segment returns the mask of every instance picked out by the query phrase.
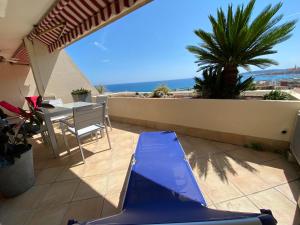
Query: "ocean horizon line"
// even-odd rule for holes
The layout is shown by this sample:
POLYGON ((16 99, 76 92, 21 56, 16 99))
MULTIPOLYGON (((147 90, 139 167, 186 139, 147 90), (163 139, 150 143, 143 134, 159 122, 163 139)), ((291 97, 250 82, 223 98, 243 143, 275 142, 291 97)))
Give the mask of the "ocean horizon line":
MULTIPOLYGON (((160 80, 146 81, 133 82, 119 83, 103 84, 102 84, 103 86, 118 85, 134 84, 146 83, 155 82, 162 82, 167 81, 165 82, 172 81, 181 80, 194 79, 195 75, 194 77, 180 78, 164 80, 160 80)), ((93 85, 96 86, 97 86, 97 85, 93 85)), ((99 85, 101 84, 97 84, 99 85)))
MULTIPOLYGON (((161 85, 166 85, 169 89, 174 91, 181 90, 188 90, 193 89, 195 84, 194 77, 190 78, 172 79, 165 80, 147 81, 141 82, 123 83, 113 84, 109 84, 103 85, 107 92, 113 92, 111 93, 120 92, 152 92, 156 88, 161 85)), ((259 72, 254 71, 255 74, 243 73, 243 79, 253 76, 255 82, 264 81, 272 81, 287 80, 294 79, 298 77, 300 78, 300 74, 287 74, 286 72, 287 70, 269 70, 267 74, 262 74, 259 72), (281 75, 279 71, 283 71, 281 75)))

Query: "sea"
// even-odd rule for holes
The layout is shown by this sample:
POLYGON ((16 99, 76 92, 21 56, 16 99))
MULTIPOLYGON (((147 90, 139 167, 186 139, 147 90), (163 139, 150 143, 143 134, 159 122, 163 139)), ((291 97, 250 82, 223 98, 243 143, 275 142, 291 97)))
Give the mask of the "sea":
MULTIPOLYGON (((194 78, 185 78, 187 79, 166 80, 156 81, 146 82, 132 83, 114 84, 104 85, 106 90, 106 92, 114 92, 112 93, 119 92, 151 92, 157 87, 161 85, 165 85, 169 87, 170 89, 175 91, 182 90, 189 90, 193 88, 194 84, 194 78)), ((300 74, 284 74, 280 75, 276 74, 277 75, 255 75, 254 78, 255 81, 274 81, 283 80, 300 79, 300 74)), ((247 79, 250 75, 246 74, 245 76, 244 74, 242 79, 247 79)))

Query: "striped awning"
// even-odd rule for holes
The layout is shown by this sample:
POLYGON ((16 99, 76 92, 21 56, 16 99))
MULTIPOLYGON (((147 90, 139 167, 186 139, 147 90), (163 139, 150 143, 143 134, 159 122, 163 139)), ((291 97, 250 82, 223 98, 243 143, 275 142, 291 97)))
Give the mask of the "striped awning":
POLYGON ((117 18, 120 14, 130 10, 130 11, 150 1, 148 0, 60 0, 49 12, 32 31, 28 36, 31 39, 36 38, 48 46, 50 52, 51 52, 68 44, 85 34, 95 30, 100 27, 117 18))
MULTIPOLYGON (((53 7, 41 20, 28 35, 28 40, 38 39, 48 47, 50 53, 57 49, 65 47, 85 35, 98 29, 128 13, 138 8, 151 1, 152 0, 59 0, 53 7)), ((18 49, 13 56, 14 59, 18 59, 19 64, 29 64, 29 58, 23 43, 18 49)))
POLYGON ((11 60, 15 60, 15 64, 28 65, 29 65, 29 58, 27 50, 26 50, 24 42, 22 42, 22 43, 14 53, 11 58, 11 60))

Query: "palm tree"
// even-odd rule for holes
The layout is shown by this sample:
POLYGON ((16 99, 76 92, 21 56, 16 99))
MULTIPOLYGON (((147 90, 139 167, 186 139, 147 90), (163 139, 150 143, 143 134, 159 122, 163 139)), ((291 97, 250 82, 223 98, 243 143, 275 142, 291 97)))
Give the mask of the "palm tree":
POLYGON ((221 69, 217 68, 210 67, 210 68, 204 70, 203 73, 203 78, 195 77, 194 79, 195 83, 194 88, 196 91, 199 97, 208 98, 214 98, 221 99, 228 98, 228 93, 233 93, 234 96, 239 96, 240 92, 248 90, 253 84, 253 77, 250 77, 244 80, 242 80, 242 76, 240 75, 237 76, 236 82, 233 89, 228 89, 228 87, 224 81, 225 81, 224 77, 222 73, 221 69))
POLYGON ((253 20, 251 17, 256 0, 251 0, 247 6, 242 5, 238 6, 234 13, 232 5, 228 5, 227 16, 222 9, 218 9, 216 18, 210 15, 209 19, 212 26, 212 32, 207 32, 201 29, 195 31, 195 34, 201 39, 203 43, 197 46, 188 46, 187 49, 192 53, 196 55, 197 59, 196 63, 199 67, 199 71, 212 67, 221 69, 227 86, 233 90, 238 78, 238 67, 242 67, 248 70, 250 65, 256 66, 260 68, 265 68, 271 65, 277 65, 278 63, 272 59, 261 57, 278 52, 272 48, 277 44, 287 40, 291 35, 291 31, 295 28, 296 20, 286 22, 279 24, 283 17, 283 14, 276 15, 282 6, 282 2, 273 6, 269 5, 257 16, 253 20))

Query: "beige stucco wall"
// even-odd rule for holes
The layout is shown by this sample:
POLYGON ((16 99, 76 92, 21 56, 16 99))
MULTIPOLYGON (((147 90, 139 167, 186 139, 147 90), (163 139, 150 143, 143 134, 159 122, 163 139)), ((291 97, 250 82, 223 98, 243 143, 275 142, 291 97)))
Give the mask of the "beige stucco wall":
POLYGON ((64 50, 56 51, 53 53, 49 53, 47 47, 39 41, 35 40, 33 42, 26 40, 25 42, 31 61, 31 65, 37 85, 39 92, 44 96, 54 96, 57 98, 62 98, 64 102, 72 102, 73 100, 70 92, 74 89, 81 88, 83 87, 92 91, 92 95, 97 95, 98 93, 94 87, 89 81, 81 72, 73 62, 66 52, 64 50))
POLYGON ((129 98, 113 97, 109 99, 109 112, 111 116, 170 124, 178 125, 188 127, 221 132, 282 141, 289 141, 291 135, 296 114, 296 111, 300 109, 300 102, 296 101, 268 101, 246 100, 220 100, 198 99, 167 99, 129 98), (287 134, 282 134, 282 130, 287 130, 287 134))
POLYGON ((49 96, 53 95, 58 98, 62 98, 64 102, 72 102, 73 100, 71 94, 71 90, 83 87, 92 91, 92 95, 97 95, 98 93, 94 86, 90 83, 88 79, 83 75, 64 50, 62 50, 58 56, 57 62, 49 79, 45 88, 45 96, 49 96))
POLYGON ((71 90, 83 87, 92 91, 92 95, 98 95, 97 91, 87 78, 83 75, 64 50, 58 51, 52 54, 49 54, 47 48, 38 42, 34 42, 34 44, 30 43, 30 55, 34 61, 31 66, 11 64, 7 63, 0 63, 0 101, 4 100, 16 106, 26 108, 28 108, 24 97, 34 95, 38 95, 38 90, 45 96, 54 96, 57 98, 62 98, 65 103, 73 101, 71 94, 71 90), (33 71, 35 71, 36 78, 33 74, 33 71), (38 88, 37 83, 39 85, 39 90, 38 88))
POLYGON ((34 80, 32 72, 29 66, 12 64, 0 63, 0 100, 4 100, 14 105, 21 107, 27 106, 25 102, 25 96, 29 96, 37 94, 36 86, 34 80))

